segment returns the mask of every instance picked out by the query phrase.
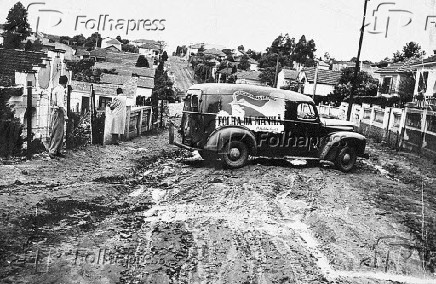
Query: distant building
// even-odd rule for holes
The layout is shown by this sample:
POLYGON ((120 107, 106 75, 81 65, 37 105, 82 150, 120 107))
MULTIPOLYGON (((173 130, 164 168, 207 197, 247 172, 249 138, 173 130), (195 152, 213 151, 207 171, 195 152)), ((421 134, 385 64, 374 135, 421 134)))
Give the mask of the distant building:
POLYGON ((398 95, 399 88, 400 84, 402 78, 408 74, 410 74, 416 70, 410 66, 410 62, 397 62, 399 63, 394 63, 386 67, 380 68, 374 72, 380 75, 381 83, 378 92, 379 95, 398 95))
POLYGON ((112 46, 119 50, 120 52, 122 49, 122 43, 115 39, 109 37, 105 37, 107 38, 102 39, 101 44, 101 48, 107 48, 112 46))
POLYGON ((316 88, 315 85, 315 77, 316 71, 315 67, 304 67, 299 74, 299 81, 303 86, 302 93, 310 96, 314 96, 314 88, 315 90, 315 96, 326 96, 332 92, 333 92, 334 88, 339 82, 342 73, 338 71, 319 69, 316 76, 316 88))
POLYGON ((286 88, 290 87, 292 83, 294 83, 298 82, 298 78, 299 72, 295 70, 287 69, 284 68, 278 73, 277 88, 286 88))
POLYGON ((259 75, 262 73, 259 71, 241 71, 234 73, 234 75, 236 78, 235 84, 241 84, 260 85, 266 85, 266 83, 262 83, 260 77, 259 79, 259 75))

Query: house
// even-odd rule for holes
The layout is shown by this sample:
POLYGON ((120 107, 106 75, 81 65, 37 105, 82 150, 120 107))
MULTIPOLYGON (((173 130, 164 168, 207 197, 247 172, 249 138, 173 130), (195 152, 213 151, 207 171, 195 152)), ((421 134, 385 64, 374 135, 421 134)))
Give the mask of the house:
POLYGON ((14 106, 15 116, 20 119, 22 124, 27 128, 27 117, 30 115, 26 113, 27 103, 27 84, 31 81, 32 91, 32 131, 35 135, 35 138, 39 138, 43 143, 47 145, 49 138, 49 114, 50 96, 51 92, 58 84, 59 76, 64 75, 71 79, 71 72, 66 70, 65 54, 65 50, 51 50, 47 52, 32 52, 20 50, 8 49, 4 49, 0 48, 0 61, 3 65, 0 69, 0 76, 3 84, 7 82, 13 88, 21 90, 16 95, 10 98, 9 103, 14 106))
POLYGON ((109 38, 111 37, 107 37, 103 39, 102 38, 101 44, 101 48, 107 48, 112 46, 118 50, 119 51, 123 50, 122 49, 121 45, 123 45, 117 39, 109 38))
POLYGON ((151 61, 149 60, 150 65, 153 65, 154 61, 157 60, 162 53, 163 51, 163 43, 158 41, 143 39, 139 39, 131 42, 133 44, 138 47, 140 56, 141 55, 143 55, 148 58, 151 58, 151 61))
POLYGON ((410 61, 400 62, 391 64, 386 67, 380 68, 375 71, 375 73, 380 75, 381 84, 378 91, 378 95, 386 95, 390 96, 394 95, 398 95, 401 79, 413 73, 415 69, 410 66, 410 61))
POLYGON ((188 46, 188 51, 187 53, 190 57, 190 55, 194 55, 198 54, 199 51, 203 49, 204 49, 204 43, 198 43, 196 44, 195 44, 188 46))
POLYGON ((206 56, 211 56, 218 60, 222 60, 226 58, 226 54, 220 50, 215 48, 211 48, 213 49, 208 49, 204 50, 203 54, 206 56))
POLYGON ((295 70, 287 69, 283 69, 278 73, 277 84, 277 88, 282 88, 286 89, 290 87, 293 83, 297 83, 298 82, 298 78, 299 72, 295 70))
POLYGON ((429 105, 436 106, 436 54, 432 56, 425 59, 415 61, 410 63, 410 67, 416 72, 415 76, 416 80, 414 91, 414 100, 416 103, 418 94, 423 94, 424 106, 429 105))
POLYGON ((319 69, 317 71, 315 67, 304 67, 299 74, 299 81, 302 85, 302 93, 311 96, 326 96, 333 92, 334 88, 339 82, 342 73, 338 71, 319 69))
POLYGON ((266 85, 266 83, 261 82, 261 80, 258 76, 262 73, 259 71, 240 71, 235 73, 234 74, 234 75, 236 79, 235 83, 237 84, 241 84, 260 85, 266 85))
POLYGON ((83 59, 88 59, 90 56, 90 52, 85 49, 79 49, 79 47, 76 51, 75 55, 78 59, 82 60, 83 59))

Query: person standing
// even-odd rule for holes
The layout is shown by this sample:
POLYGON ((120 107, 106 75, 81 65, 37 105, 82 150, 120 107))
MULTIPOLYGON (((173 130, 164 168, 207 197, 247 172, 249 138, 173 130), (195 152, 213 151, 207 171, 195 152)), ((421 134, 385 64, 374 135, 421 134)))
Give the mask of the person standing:
POLYGON ((124 133, 126 121, 126 98, 123 94, 122 88, 117 88, 117 95, 109 105, 110 109, 110 114, 112 118, 111 125, 112 143, 118 146, 119 142, 119 135, 123 135, 124 133))
POLYGON ((59 85, 54 88, 52 92, 51 99, 51 130, 49 150, 49 156, 53 159, 57 157, 66 157, 61 152, 63 144, 65 119, 68 119, 67 112, 65 104, 66 96, 66 87, 68 82, 68 78, 63 74, 59 79, 59 85))

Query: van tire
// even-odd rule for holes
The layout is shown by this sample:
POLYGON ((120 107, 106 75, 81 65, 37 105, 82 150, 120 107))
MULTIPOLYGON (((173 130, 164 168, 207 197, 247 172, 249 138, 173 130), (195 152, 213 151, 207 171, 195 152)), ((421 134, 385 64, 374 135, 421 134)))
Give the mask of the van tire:
POLYGON ((227 153, 222 154, 221 157, 224 164, 230 168, 238 168, 242 167, 247 163, 248 159, 248 149, 245 143, 238 141, 232 141, 225 147, 224 148, 227 153))
POLYGON ((351 171, 354 167, 357 157, 357 155, 355 149, 351 147, 346 146, 342 148, 339 151, 338 155, 336 156, 335 163, 336 167, 343 172, 347 172, 351 171))

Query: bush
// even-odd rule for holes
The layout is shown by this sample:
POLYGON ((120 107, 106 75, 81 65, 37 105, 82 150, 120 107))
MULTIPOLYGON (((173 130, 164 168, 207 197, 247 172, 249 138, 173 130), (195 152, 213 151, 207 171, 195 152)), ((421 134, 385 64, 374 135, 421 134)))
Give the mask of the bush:
POLYGON ((378 105, 382 107, 382 108, 386 107, 390 107, 397 106, 400 102, 400 97, 396 96, 389 97, 379 96, 373 97, 375 96, 358 96, 353 99, 353 103, 357 104, 361 104, 363 103, 373 105, 378 105))

